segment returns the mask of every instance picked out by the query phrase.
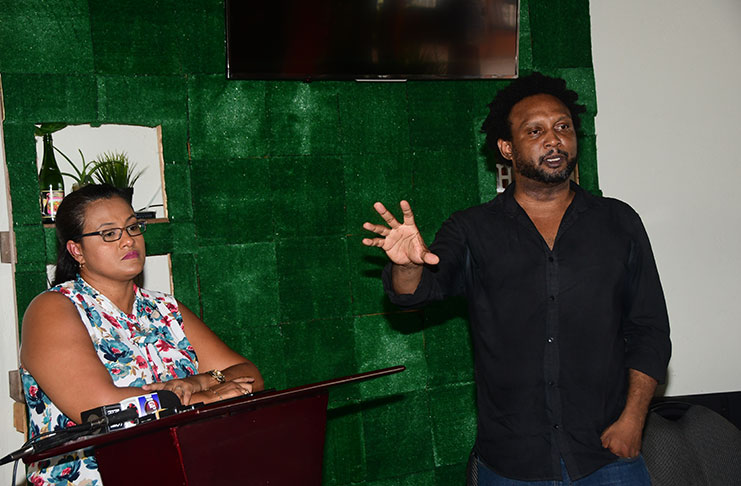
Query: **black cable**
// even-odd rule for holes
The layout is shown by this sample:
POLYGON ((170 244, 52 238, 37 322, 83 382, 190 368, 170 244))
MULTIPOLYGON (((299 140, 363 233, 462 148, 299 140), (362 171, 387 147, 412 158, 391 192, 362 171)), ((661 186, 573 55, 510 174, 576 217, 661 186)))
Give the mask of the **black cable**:
POLYGON ((24 457, 50 449, 64 443, 78 438, 89 432, 95 428, 105 424, 105 417, 96 421, 44 433, 27 441, 16 451, 0 459, 0 465, 6 464, 12 461, 16 461, 24 457))
POLYGON ((148 206, 147 206, 136 211, 134 212, 143 212, 151 208, 162 207, 164 207, 164 204, 152 204, 148 206))
POLYGON ((13 471, 11 479, 11 486, 16 486, 16 478, 18 466, 20 459, 16 459, 14 463, 13 471))

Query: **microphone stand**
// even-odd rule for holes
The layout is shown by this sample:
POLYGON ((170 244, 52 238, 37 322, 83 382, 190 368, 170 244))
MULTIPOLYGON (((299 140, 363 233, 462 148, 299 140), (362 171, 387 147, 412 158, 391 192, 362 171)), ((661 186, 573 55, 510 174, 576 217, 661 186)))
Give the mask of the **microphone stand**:
POLYGON ((138 421, 138 413, 132 409, 128 409, 121 412, 108 416, 104 416, 82 424, 58 430, 52 431, 30 440, 19 449, 0 459, 0 466, 23 458, 33 454, 39 453, 80 437, 87 433, 102 427, 106 428, 111 425, 133 420, 138 421))

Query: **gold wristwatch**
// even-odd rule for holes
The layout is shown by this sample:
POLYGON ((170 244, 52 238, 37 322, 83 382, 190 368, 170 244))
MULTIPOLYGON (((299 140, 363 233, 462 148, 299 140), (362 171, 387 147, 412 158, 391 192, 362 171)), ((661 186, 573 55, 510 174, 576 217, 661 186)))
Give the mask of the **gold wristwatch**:
POLYGON ((207 373, 212 377, 219 383, 223 383, 227 381, 225 376, 220 370, 216 369, 212 370, 207 373))

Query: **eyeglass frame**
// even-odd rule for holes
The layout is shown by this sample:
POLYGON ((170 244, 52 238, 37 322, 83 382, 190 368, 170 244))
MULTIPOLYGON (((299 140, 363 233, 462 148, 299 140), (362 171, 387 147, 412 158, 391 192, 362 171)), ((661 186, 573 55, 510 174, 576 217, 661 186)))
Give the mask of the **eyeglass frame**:
POLYGON ((122 238, 124 230, 131 237, 141 236, 146 231, 147 225, 146 221, 138 221, 124 227, 109 228, 89 233, 81 234, 72 239, 74 241, 83 237, 94 236, 96 235, 101 237, 104 242, 114 242, 118 241, 122 238), (106 239, 103 234, 114 230, 118 230, 118 237, 114 239, 106 239), (133 235, 130 230, 134 226, 139 226, 139 233, 133 235))

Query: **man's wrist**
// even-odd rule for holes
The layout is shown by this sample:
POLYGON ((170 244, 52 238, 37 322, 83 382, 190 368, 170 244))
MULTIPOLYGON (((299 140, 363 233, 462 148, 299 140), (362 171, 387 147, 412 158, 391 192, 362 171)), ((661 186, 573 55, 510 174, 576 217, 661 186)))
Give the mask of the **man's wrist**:
POLYGON ((408 262, 410 263, 400 264, 395 263, 392 265, 402 271, 408 272, 412 272, 417 271, 423 268, 424 264, 420 264, 412 262, 408 262))
POLYGON ((413 294, 421 281, 423 273, 423 265, 412 264, 408 267, 394 263, 391 273, 392 286, 395 293, 400 294, 413 294))

